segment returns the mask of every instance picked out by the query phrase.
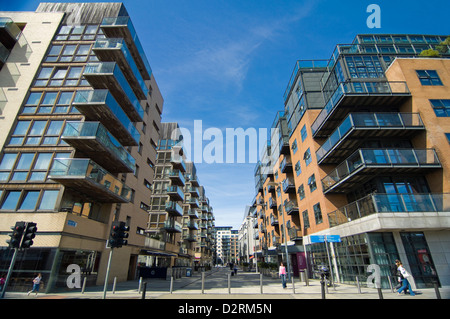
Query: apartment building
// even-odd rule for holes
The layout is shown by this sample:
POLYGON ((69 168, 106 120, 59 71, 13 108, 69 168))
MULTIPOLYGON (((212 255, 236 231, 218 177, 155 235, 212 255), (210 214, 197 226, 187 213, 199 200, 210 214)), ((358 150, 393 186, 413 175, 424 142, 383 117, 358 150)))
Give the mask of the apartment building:
POLYGON ((141 268, 145 268, 145 273, 151 273, 153 268, 158 268, 153 272, 158 276, 166 276, 160 268, 212 266, 215 248, 214 229, 214 214, 204 187, 200 184, 195 163, 186 161, 182 144, 183 136, 178 134, 179 128, 178 123, 162 123, 160 139, 158 143, 154 182, 151 186, 152 190, 151 201, 148 210, 150 214, 147 232, 149 236, 146 253, 141 256, 141 268))
POLYGON ((216 243, 217 255, 216 264, 227 266, 225 265, 232 263, 234 264, 239 262, 238 258, 239 256, 239 249, 238 230, 232 229, 232 226, 215 226, 216 236, 216 243))
POLYGON ((284 97, 284 110, 277 113, 272 127, 277 129, 255 169, 256 196, 253 203, 259 232, 258 258, 268 261, 286 260, 287 250, 289 264, 295 276, 300 270, 306 269, 311 277, 318 265, 325 264, 331 267, 335 281, 349 283, 364 280, 371 274, 366 268, 371 264, 380 265, 382 287, 389 287, 389 278, 394 260, 399 258, 411 270, 417 287, 431 287, 436 281, 441 285, 450 285, 449 251, 450 223, 448 177, 449 127, 447 109, 450 101, 449 78, 449 47, 443 43, 447 36, 424 35, 367 34, 356 36, 352 44, 338 44, 329 60, 297 60, 284 97), (434 58, 420 56, 421 51, 435 48, 441 56, 434 58), (327 235, 339 235, 339 242, 323 242, 327 235))
POLYGON ((1 272, 6 273, 12 254, 6 243, 10 229, 18 221, 36 222, 38 231, 32 247, 19 253, 9 288, 17 291, 29 289, 31 280, 37 271, 42 273, 46 291, 66 287, 67 267, 72 264, 80 266, 82 277, 86 277, 88 286, 104 283, 110 249, 107 244, 112 221, 123 221, 130 227, 128 245, 113 251, 110 278, 115 277, 120 281, 134 279, 137 273, 138 257, 146 246, 148 221, 147 208, 150 202, 157 148, 161 126, 163 99, 131 19, 122 3, 41 3, 35 12, 0 12, 0 35, 2 58, 0 74, 1 97, 0 138, 0 240, 1 272))

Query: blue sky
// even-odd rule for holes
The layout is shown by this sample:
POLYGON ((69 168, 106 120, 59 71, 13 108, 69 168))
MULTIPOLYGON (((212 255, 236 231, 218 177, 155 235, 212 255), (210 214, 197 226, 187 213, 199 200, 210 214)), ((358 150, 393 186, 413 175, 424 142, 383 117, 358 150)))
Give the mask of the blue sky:
MULTIPOLYGON (((448 20, 449 0, 411 1, 360 0, 342 1, 318 0, 221 0, 130 0, 123 1, 131 17, 165 101, 162 121, 167 122, 176 121, 193 132, 194 120, 202 120, 203 129, 218 128, 224 132, 226 128, 269 128, 278 110, 283 110, 283 95, 295 63, 298 59, 329 59, 336 43, 350 43, 357 33, 405 33, 450 34, 448 20), (381 29, 369 29, 366 22, 369 15, 366 11, 368 4, 378 4, 381 10, 381 29)), ((242 221, 246 205, 250 204, 255 194, 253 174, 255 163, 229 163, 197 164, 199 180, 205 187, 216 217, 216 225, 238 228, 242 221)), ((40 1, 1 1, 0 11, 34 11, 40 1)), ((210 141, 203 141, 204 148, 210 141)))

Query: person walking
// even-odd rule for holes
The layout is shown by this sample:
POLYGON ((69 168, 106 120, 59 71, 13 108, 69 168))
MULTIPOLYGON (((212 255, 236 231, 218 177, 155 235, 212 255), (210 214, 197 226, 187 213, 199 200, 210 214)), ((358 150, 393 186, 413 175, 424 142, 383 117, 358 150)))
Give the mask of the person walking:
POLYGON ((28 295, 30 295, 30 293, 35 292, 37 297, 38 291, 39 293, 39 288, 41 283, 42 277, 41 273, 39 273, 33 280, 33 286, 32 290, 28 292, 28 295))
POLYGON ((286 269, 283 263, 281 262, 279 269, 279 276, 281 279, 282 283, 282 287, 285 288, 286 288, 286 269))
POLYGON ((402 287, 397 291, 399 296, 404 290, 406 295, 406 293, 405 289, 409 290, 409 292, 411 296, 415 296, 415 294, 411 287, 409 280, 411 278, 412 278, 411 274, 406 270, 402 264, 402 262, 398 260, 396 260, 396 262, 397 268, 400 273, 402 276, 402 287))

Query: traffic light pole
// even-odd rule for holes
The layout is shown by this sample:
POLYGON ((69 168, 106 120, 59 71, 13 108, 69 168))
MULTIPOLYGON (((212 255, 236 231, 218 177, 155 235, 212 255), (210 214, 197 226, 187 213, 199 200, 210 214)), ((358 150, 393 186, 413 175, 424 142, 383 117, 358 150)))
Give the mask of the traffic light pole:
POLYGON ((19 249, 15 247, 14 252, 10 265, 5 282, 4 286, 3 284, 3 289, 1 295, 1 299, 3 299, 8 285, 10 280, 11 275, 16 261, 17 254, 19 249))
POLYGON ((106 295, 107 289, 108 281, 110 270, 111 262, 113 253, 113 249, 111 246, 111 249, 108 262, 106 274, 105 279, 103 294, 103 299, 106 299, 106 295))

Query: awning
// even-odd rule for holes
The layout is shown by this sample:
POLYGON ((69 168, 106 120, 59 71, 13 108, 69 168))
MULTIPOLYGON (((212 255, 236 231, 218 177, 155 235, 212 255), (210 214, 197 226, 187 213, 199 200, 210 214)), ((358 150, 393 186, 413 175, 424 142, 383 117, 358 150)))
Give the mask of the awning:
POLYGON ((176 257, 179 255, 175 254, 167 253, 163 252, 153 251, 142 249, 141 248, 140 255, 150 255, 154 256, 169 257, 176 257))

